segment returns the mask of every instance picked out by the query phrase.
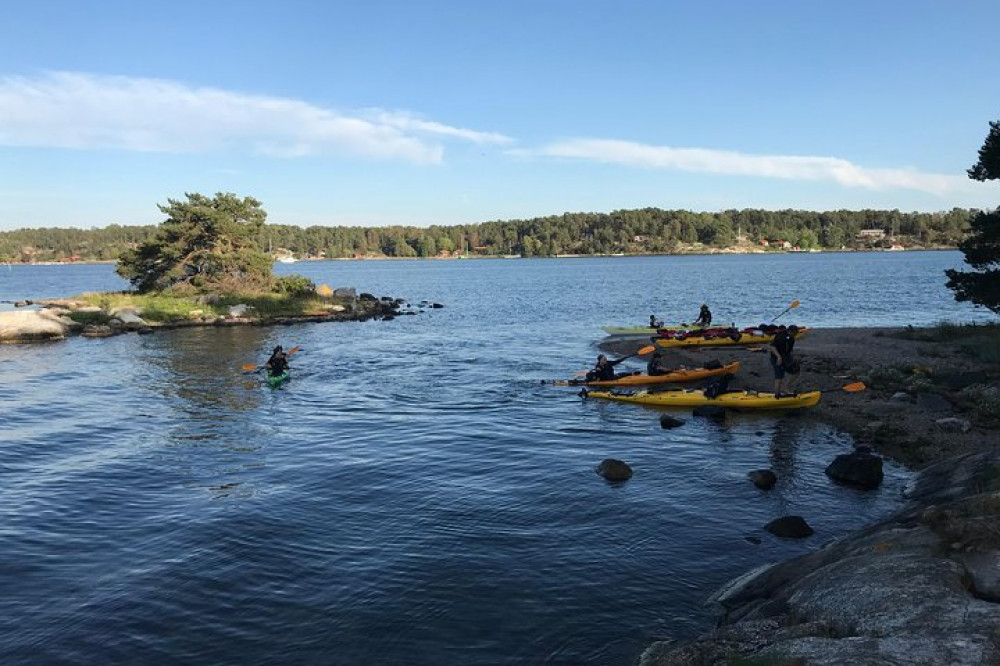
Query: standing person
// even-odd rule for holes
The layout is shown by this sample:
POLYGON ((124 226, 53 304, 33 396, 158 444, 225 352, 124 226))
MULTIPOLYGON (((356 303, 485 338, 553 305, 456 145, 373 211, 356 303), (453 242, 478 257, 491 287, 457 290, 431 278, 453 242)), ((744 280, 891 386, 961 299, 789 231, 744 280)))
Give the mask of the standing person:
POLYGON ((774 374, 774 391, 775 397, 782 397, 791 386, 786 386, 785 382, 786 374, 792 375, 797 378, 799 371, 799 363, 794 359, 793 352, 798 327, 794 325, 787 328, 782 324, 778 329, 769 347, 769 358, 774 374))
POLYGON ((586 381, 592 381, 596 380, 605 381, 617 379, 614 367, 631 356, 629 355, 613 361, 608 359, 606 355, 599 354, 595 367, 586 374, 586 381))
POLYGON ((271 377, 278 377, 288 370, 289 366, 287 360, 287 355, 283 350, 282 346, 278 345, 274 349, 271 356, 265 364, 265 367, 271 377))
POLYGON ((712 314, 707 304, 702 304, 700 308, 698 319, 694 323, 694 325, 706 328, 710 326, 712 319, 712 314))

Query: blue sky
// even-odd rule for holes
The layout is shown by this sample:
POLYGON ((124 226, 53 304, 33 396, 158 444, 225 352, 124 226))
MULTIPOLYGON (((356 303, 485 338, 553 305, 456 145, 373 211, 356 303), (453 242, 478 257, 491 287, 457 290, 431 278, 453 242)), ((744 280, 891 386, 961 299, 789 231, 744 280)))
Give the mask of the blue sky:
POLYGON ((618 1, 603 0, 328 2, 38 0, 6 1, 0 26, 0 228, 157 223, 163 218, 155 205, 191 192, 233 192, 261 199, 271 223, 339 225, 451 224, 652 206, 700 211, 746 208, 949 210, 952 206, 990 208, 1000 205, 1000 185, 970 181, 965 174, 1000 111, 1000 53, 993 30, 1000 20, 997 0, 928 1, 618 1))

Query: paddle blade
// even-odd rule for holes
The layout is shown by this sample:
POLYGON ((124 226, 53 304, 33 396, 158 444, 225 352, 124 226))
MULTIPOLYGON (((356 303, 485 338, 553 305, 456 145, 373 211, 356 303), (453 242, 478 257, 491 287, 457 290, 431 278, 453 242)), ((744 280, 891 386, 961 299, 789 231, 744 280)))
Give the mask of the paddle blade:
POLYGON ((641 348, 635 353, 638 355, 645 355, 654 352, 656 348, 652 344, 641 348))
POLYGON ((256 370, 258 366, 254 365, 247 364, 242 366, 243 371, 251 371, 256 370))
POLYGON ((842 389, 847 392, 857 392, 865 390, 868 387, 862 382, 856 382, 844 386, 842 389))
POLYGON ((789 309, 793 309, 799 307, 801 303, 797 299, 790 304, 789 309))
POLYGON ((293 347, 287 352, 288 357, 295 353, 301 350, 301 345, 297 345, 293 347))

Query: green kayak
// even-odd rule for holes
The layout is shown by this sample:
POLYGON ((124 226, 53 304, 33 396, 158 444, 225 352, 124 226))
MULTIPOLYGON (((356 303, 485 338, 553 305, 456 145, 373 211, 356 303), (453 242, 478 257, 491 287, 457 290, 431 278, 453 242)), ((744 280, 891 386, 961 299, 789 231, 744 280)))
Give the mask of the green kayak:
POLYGON ((285 370, 282 374, 274 375, 267 374, 265 379, 267 383, 271 388, 275 388, 279 386, 290 379, 290 370, 285 370))

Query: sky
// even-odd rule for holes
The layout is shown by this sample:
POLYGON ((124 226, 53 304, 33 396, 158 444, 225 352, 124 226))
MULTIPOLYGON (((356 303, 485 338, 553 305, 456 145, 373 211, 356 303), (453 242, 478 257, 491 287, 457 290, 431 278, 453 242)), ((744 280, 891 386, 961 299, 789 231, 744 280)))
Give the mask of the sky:
POLYGON ((997 0, 775 0, 616 0, 459 0, 271 1, 0 0, 0 229, 156 224, 165 218, 156 206, 191 193, 231 192, 260 199, 271 223, 309 225, 446 225, 649 207, 703 211, 750 208, 823 210, 876 208, 927 212, 1000 206, 1000 184, 971 181, 966 175, 1000 110, 1000 54, 994 30, 1000 19, 997 0))

